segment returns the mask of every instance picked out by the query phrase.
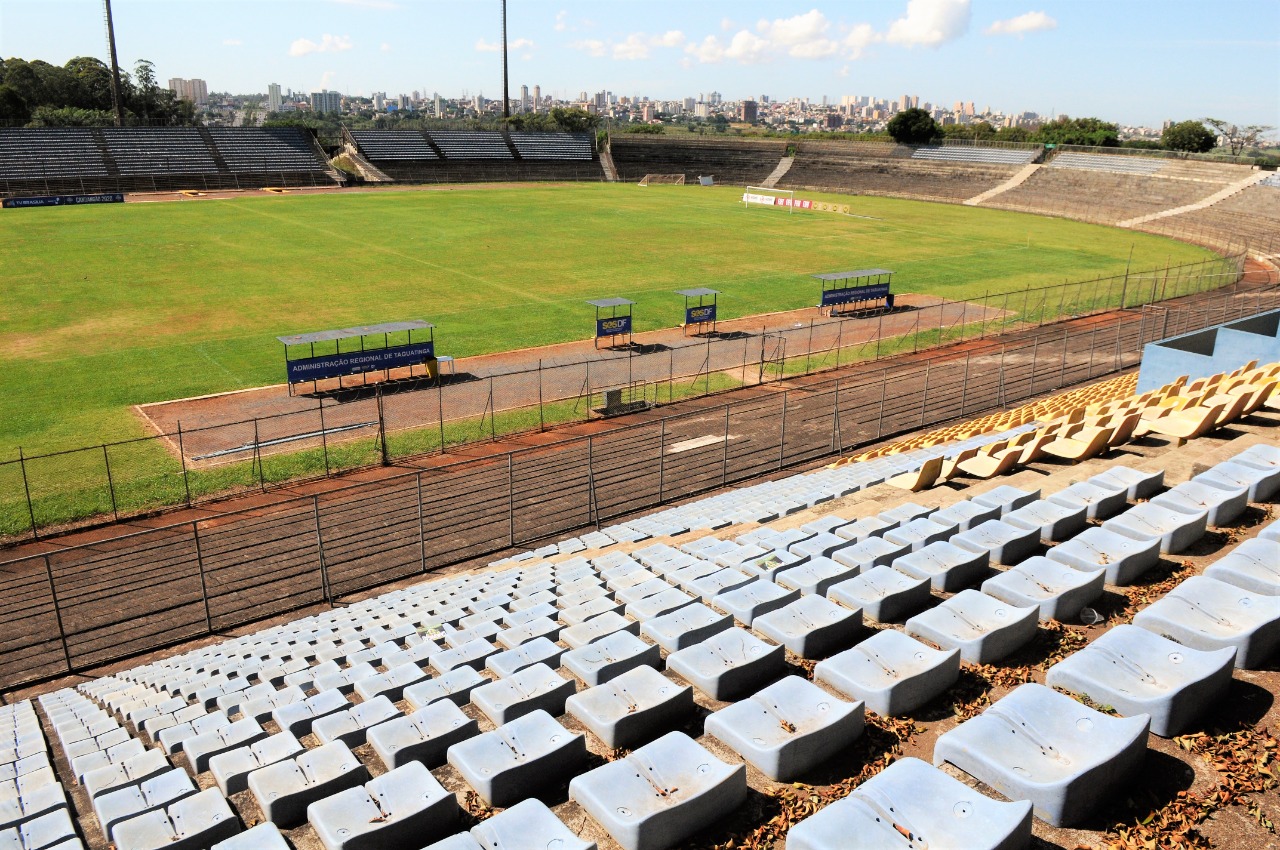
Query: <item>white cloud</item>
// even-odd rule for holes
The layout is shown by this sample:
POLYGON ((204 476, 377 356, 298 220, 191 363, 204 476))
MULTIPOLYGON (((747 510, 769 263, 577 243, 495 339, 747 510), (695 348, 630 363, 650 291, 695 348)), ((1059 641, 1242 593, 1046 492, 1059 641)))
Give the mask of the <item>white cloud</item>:
POLYGON ((736 28, 737 26, 730 18, 726 17, 721 19, 720 26, 721 30, 727 32, 736 28))
MULTIPOLYGON (((501 41, 487 42, 483 39, 478 39, 475 46, 475 50, 479 52, 501 52, 502 47, 501 41)), ((525 38, 519 38, 508 42, 509 50, 516 51, 535 47, 534 42, 525 38)))
POLYGON ((331 83, 335 76, 335 71, 328 70, 323 72, 319 86, 319 91, 328 91, 331 83))
POLYGON ((1028 12, 1010 19, 997 21, 991 24, 985 31, 988 35, 1021 35, 1031 32, 1056 29, 1058 24, 1056 20, 1041 10, 1033 12, 1028 12))
POLYGON ((671 30, 659 35, 648 35, 642 32, 631 33, 623 42, 611 43, 611 52, 614 59, 623 60, 642 60, 650 57, 652 48, 674 48, 683 45, 685 41, 685 36, 681 31, 671 30))
POLYGON ((971 15, 970 0, 910 0, 905 15, 892 23, 885 38, 889 42, 910 46, 922 45, 936 47, 962 36, 967 31, 971 15))
POLYGON ((561 32, 567 30, 567 18, 568 14, 566 10, 561 10, 555 15, 554 30, 561 32))
POLYGON ((222 44, 226 46, 243 46, 243 41, 239 39, 232 38, 228 38, 223 40, 222 44))
POLYGON ((397 10, 401 7, 396 3, 389 0, 330 0, 334 3, 372 9, 389 11, 392 10, 397 10))
POLYGON ((732 39, 724 52, 725 57, 739 62, 743 64, 753 64, 764 61, 768 58, 769 42, 746 30, 740 30, 732 39))
POLYGON ((685 49, 686 54, 702 63, 718 63, 724 59, 724 48, 717 36, 709 35, 702 42, 689 44, 685 49))
POLYGON ((384 53, 389 53, 393 51, 392 45, 384 41, 380 46, 380 51, 384 53))
POLYGON ((572 42, 571 47, 585 52, 590 56, 599 58, 607 55, 607 46, 603 41, 596 39, 588 39, 572 42))
POLYGON ((785 48, 788 54, 797 58, 821 58, 835 53, 838 47, 837 43, 825 35, 832 26, 824 14, 816 9, 809 12, 786 19, 762 20, 758 22, 757 29, 764 38, 780 48, 785 48))
POLYGON ((290 47, 289 54, 296 57, 307 55, 312 53, 339 52, 350 50, 353 46, 351 39, 347 36, 334 36, 330 34, 324 34, 319 43, 303 38, 295 40, 290 47))
POLYGON ((842 45, 845 49, 846 57, 853 60, 859 59, 868 46, 882 40, 883 36, 875 31, 869 24, 863 23, 852 27, 842 40, 842 45))

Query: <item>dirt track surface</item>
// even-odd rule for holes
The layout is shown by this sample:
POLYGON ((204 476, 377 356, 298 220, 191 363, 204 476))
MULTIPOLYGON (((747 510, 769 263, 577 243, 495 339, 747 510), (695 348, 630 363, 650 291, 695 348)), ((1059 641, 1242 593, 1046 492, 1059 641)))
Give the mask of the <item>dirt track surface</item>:
MULTIPOLYGON (((687 336, 681 327, 635 334, 633 344, 645 353, 596 347, 594 339, 458 359, 447 370, 443 391, 427 380, 401 391, 407 381, 423 370, 392 370, 383 405, 392 428, 430 428, 438 424, 442 408, 446 421, 482 416, 490 406, 489 390, 494 389, 493 406, 498 412, 578 397, 588 382, 594 388, 637 381, 662 382, 722 371, 748 384, 757 381, 755 361, 785 333, 787 357, 870 344, 915 332, 993 322, 1004 314, 1001 310, 908 293, 898 297, 894 313, 830 320, 811 308, 719 322, 717 339, 687 336)), ((194 467, 225 462, 215 454, 242 446, 255 438, 266 442, 320 431, 319 399, 305 383, 291 397, 283 385, 138 406, 137 412, 154 433, 175 435, 181 422, 185 460, 194 467), (221 427, 258 419, 257 426, 221 427)), ((328 438, 333 442, 369 435, 369 423, 378 420, 377 404, 370 394, 385 375, 377 372, 369 378, 356 378, 349 394, 338 393, 338 381, 323 382, 319 388, 328 396, 325 429, 352 428, 328 438)), ((320 444, 318 439, 287 442, 263 451, 286 452, 320 444)), ((176 455, 178 443, 172 439, 165 443, 176 455)), ((227 455, 226 459, 243 460, 246 455, 227 455)))

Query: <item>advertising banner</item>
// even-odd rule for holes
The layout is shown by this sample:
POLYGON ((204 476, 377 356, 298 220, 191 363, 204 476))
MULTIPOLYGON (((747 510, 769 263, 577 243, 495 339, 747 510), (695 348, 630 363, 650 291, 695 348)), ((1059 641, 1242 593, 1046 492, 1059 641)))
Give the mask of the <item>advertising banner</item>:
POLYGON ((880 299, 890 297, 890 285, 886 283, 855 287, 832 289, 822 291, 821 306, 825 307, 845 304, 857 301, 880 299))
POLYGON ((597 338, 607 337, 617 335, 631 334, 631 315, 607 318, 601 318, 596 321, 597 328, 596 333, 597 338))
POLYGON ((349 352, 287 361, 288 383, 295 383, 397 368, 420 364, 435 357, 433 340, 419 343, 361 352, 349 352))
POLYGON ((742 197, 743 203, 751 203, 769 206, 788 207, 798 209, 834 212, 848 214, 850 210, 849 204, 837 204, 803 199, 746 192, 742 197))
POLYGON ((716 304, 711 304, 686 308, 685 324, 688 325, 706 323, 712 323, 716 321, 716 304))
POLYGON ((103 193, 87 195, 41 196, 31 197, 5 198, 0 204, 5 208, 18 208, 111 203, 124 203, 124 197, 123 193, 103 193))

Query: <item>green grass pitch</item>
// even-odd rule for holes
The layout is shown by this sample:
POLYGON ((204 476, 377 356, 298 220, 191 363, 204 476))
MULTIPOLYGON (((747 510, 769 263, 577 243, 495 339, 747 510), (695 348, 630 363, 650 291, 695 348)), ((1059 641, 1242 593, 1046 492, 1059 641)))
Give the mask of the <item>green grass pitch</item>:
POLYGON ((878 266, 896 270, 895 290, 956 298, 1123 272, 1131 250, 1134 270, 1198 260, 1208 252, 1159 237, 1063 220, 984 209, 868 197, 842 198, 858 217, 743 207, 732 188, 585 184, 581 185, 242 197, 226 200, 4 211, 0 218, 0 461, 16 458, 18 445, 28 454, 141 436, 144 427, 127 409, 131 405, 276 383, 284 373, 276 335, 418 317, 437 323, 438 351, 458 356, 580 339, 591 335, 593 313, 583 299, 617 295, 636 299, 637 331, 678 324, 682 314, 674 289, 700 285, 720 289, 722 318, 813 306, 818 296, 811 273, 878 266))

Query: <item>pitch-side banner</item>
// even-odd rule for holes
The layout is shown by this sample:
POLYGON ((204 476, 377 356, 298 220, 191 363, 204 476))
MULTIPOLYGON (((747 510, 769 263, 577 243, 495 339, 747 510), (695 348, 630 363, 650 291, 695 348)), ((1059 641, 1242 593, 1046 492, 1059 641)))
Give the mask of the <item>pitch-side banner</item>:
POLYGON ((849 213, 849 205, 820 202, 804 199, 769 195, 747 192, 742 197, 743 202, 771 206, 798 208, 799 209, 849 213))
POLYGON ((287 373, 289 384, 422 364, 435 357, 433 340, 382 349, 319 356, 287 361, 287 373))

